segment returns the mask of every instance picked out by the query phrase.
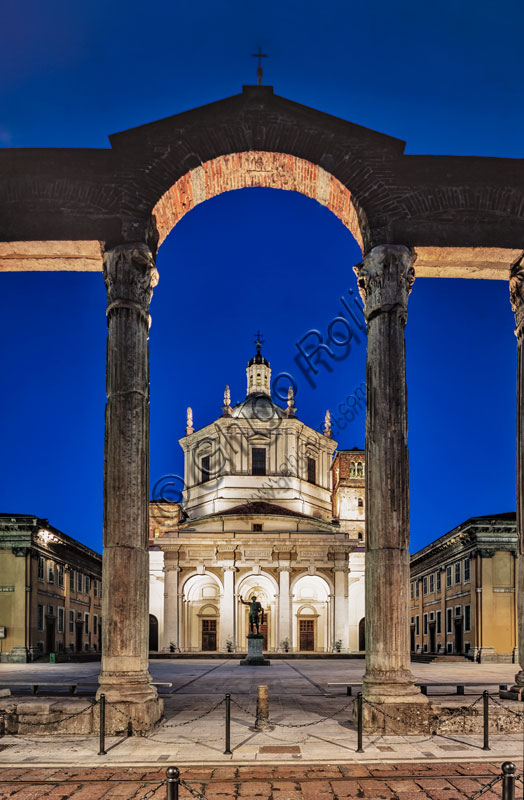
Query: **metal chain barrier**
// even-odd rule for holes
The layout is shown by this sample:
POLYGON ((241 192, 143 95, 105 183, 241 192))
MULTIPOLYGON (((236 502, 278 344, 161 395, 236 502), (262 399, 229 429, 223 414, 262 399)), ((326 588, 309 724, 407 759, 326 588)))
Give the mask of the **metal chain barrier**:
POLYGON ((164 780, 154 786, 144 795, 139 799, 142 800, 148 800, 155 794, 158 789, 164 785, 168 782, 164 779, 164 780))
MULTIPOLYGON (((200 791, 193 787, 185 781, 179 777, 179 784, 188 790, 191 795, 199 800, 208 800, 208 798, 200 791)), ((144 797, 143 800, 147 800, 144 797)))
POLYGON ((139 733, 141 735, 145 735, 148 729, 141 726, 141 721, 126 712, 122 711, 117 705, 111 702, 106 699, 106 703, 108 707, 114 708, 116 712, 126 719, 129 722, 135 723, 136 727, 133 728, 133 732, 139 733))
POLYGON ((475 794, 468 798, 468 800, 477 800, 483 795, 494 787, 497 783, 502 782, 503 778, 501 775, 497 775, 485 786, 478 790, 475 794))
POLYGON ((269 720, 270 724, 276 726, 286 728, 301 728, 315 725, 320 723, 334 718, 337 714, 341 713, 351 706, 353 706, 353 698, 342 707, 331 714, 313 721, 311 722, 291 724, 280 723, 275 721, 271 719, 269 720))
POLYGON ((489 700, 494 704, 504 709, 508 713, 518 717, 522 719, 524 716, 524 714, 513 710, 505 705, 497 698, 493 695, 489 695, 489 700))
POLYGON ((204 718, 213 712, 225 702, 224 698, 223 698, 213 706, 207 710, 195 717, 194 718, 173 724, 165 723, 161 726, 161 729, 168 728, 178 728, 185 725, 192 723, 204 718))
MULTIPOLYGON (((36 727, 47 727, 52 725, 56 725, 74 718, 78 717, 94 708, 98 703, 98 701, 93 701, 89 706, 79 711, 66 716, 62 716, 58 719, 50 721, 40 722, 36 721, 26 722, 22 722, 18 721, 18 724, 29 725, 36 727)), ((6 723, 11 715, 8 712, 1 715, 0 728, 3 734, 5 735, 6 727, 6 723)), ((50 711, 50 713, 59 713, 50 711)))

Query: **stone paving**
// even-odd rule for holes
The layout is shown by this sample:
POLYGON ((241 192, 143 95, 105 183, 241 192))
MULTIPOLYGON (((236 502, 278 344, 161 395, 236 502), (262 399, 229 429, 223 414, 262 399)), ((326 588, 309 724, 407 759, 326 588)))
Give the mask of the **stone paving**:
MULTIPOLYGON (((371 800, 471 800, 483 790, 485 800, 501 800, 500 764, 492 762, 476 764, 457 764, 446 762, 440 764, 428 763, 366 765, 294 765, 206 766, 181 768, 180 800, 188 800, 193 796, 183 783, 210 800, 239 800, 253 798, 264 800, 337 800, 345 798, 364 798, 371 800)), ((165 768, 113 768, 95 769, 0 769, 0 799, 5 800, 107 800, 114 797, 123 800, 140 800, 146 797, 157 800, 166 798, 165 768)), ((516 800, 522 799, 522 784, 517 782, 516 800)))
MULTIPOLYGON (((154 680, 172 682, 173 686, 160 691, 165 701, 165 721, 147 737, 110 737, 106 742, 107 756, 98 756, 98 737, 81 736, 6 736, 0 739, 0 799, 35 800, 46 798, 85 800, 116 797, 140 799, 164 778, 167 765, 179 766, 211 800, 232 800, 246 796, 293 800, 328 800, 347 797, 449 800, 470 796, 500 770, 502 762, 510 759, 521 765, 523 742, 522 734, 491 734, 489 752, 483 750, 481 737, 457 733, 451 736, 364 736, 364 753, 357 753, 356 731, 352 719, 352 698, 346 697, 345 686, 329 686, 346 680, 357 685, 363 674, 364 662, 349 660, 274 660, 271 667, 240 669, 236 660, 191 660, 152 661, 150 667, 154 680), (271 721, 276 723, 270 731, 253 731, 256 687, 263 682, 269 686, 271 721), (225 690, 232 694, 231 756, 224 754, 224 704, 206 713, 223 699, 225 690)), ((435 687, 446 682, 465 683, 467 697, 448 696, 445 701, 467 706, 485 686, 494 692, 499 683, 511 683, 516 667, 510 664, 477 665, 466 662, 449 664, 412 664, 417 679, 435 687)), ((0 665, 0 689, 2 680, 78 680, 80 696, 93 694, 100 664, 58 665, 5 665, 0 665)), ((483 795, 489 800, 500 796, 500 784, 483 795)), ((165 798, 165 787, 159 787, 150 797, 165 798)), ((64 687, 53 698, 68 694, 64 687)))

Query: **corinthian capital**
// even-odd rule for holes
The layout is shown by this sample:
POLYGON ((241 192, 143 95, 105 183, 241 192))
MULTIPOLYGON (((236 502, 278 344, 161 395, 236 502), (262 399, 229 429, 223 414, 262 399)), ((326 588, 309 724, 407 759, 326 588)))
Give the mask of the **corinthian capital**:
POLYGON ((410 249, 402 245, 382 245, 374 248, 366 255, 361 263, 353 267, 354 271, 357 276, 359 291, 365 305, 364 312, 367 320, 380 313, 399 307, 406 313, 408 300, 415 278, 415 272, 413 266, 415 257, 410 249))
POLYGON ((515 314, 516 326, 516 335, 519 336, 524 330, 524 258, 523 258, 512 267, 510 273, 509 285, 510 291, 510 300, 512 308, 515 314))
POLYGON ((107 293, 108 306, 122 302, 138 306, 147 313, 154 289, 158 282, 158 275, 153 256, 148 246, 141 242, 119 245, 110 250, 105 252, 103 260, 103 270, 107 293))

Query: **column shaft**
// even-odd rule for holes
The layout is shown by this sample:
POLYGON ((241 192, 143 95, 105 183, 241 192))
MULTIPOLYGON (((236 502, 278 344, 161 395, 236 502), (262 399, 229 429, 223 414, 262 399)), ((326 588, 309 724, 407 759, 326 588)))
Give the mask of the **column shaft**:
POLYGON ((348 610, 347 587, 347 580, 348 568, 336 567, 334 570, 334 575, 335 591, 334 595, 335 611, 335 621, 334 648, 336 648, 336 643, 340 640, 343 651, 348 648, 348 610))
POLYGON ((149 562, 148 555, 149 435, 149 381, 148 348, 149 304, 157 277, 152 255, 147 245, 136 243, 116 247, 104 254, 104 276, 108 298, 107 385, 105 452, 103 544, 103 643, 100 688, 110 700, 157 701, 156 689, 151 686, 148 665, 149 562))
POLYGON ((223 592, 220 605, 220 635, 219 637, 221 650, 227 650, 226 640, 234 641, 235 632, 234 611, 235 604, 234 595, 234 583, 235 567, 225 567, 223 570, 223 592))
POLYGON ((408 604, 409 576, 409 473, 407 439, 407 404, 404 331, 407 315, 407 303, 414 279, 413 255, 409 249, 402 246, 380 246, 373 249, 355 270, 364 304, 368 330, 367 359, 366 480, 366 544, 365 581, 366 603, 366 672, 363 683, 365 697, 376 702, 398 701, 413 702, 423 698, 414 685, 410 669, 410 654, 408 604))
POLYGON ((512 308, 515 314, 517 345, 517 396, 516 453, 517 475, 516 498, 516 517, 518 544, 517 578, 518 648, 520 670, 515 677, 516 683, 516 689, 521 696, 524 692, 524 259, 512 267, 510 275, 510 297, 512 308))
POLYGON ((291 618, 290 585, 290 577, 291 567, 281 567, 278 569, 279 575, 279 617, 278 632, 279 640, 276 644, 277 649, 282 649, 281 644, 286 638, 291 649, 292 643, 291 618))

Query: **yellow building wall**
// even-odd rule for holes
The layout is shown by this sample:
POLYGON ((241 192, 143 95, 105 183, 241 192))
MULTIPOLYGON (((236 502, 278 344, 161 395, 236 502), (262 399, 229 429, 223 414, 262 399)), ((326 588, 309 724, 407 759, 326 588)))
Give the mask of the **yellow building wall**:
POLYGON ((516 645, 515 636, 515 614, 516 610, 515 575, 516 560, 512 552, 497 551, 492 558, 482 558, 482 646, 487 647, 493 647, 498 654, 510 654, 516 645))
POLYGON ((0 560, 0 626, 6 626, 6 639, 0 639, 1 652, 5 653, 11 651, 13 647, 24 647, 25 641, 26 575, 26 557, 13 555, 9 550, 2 550, 0 560), (14 591, 5 590, 14 585, 14 591))

